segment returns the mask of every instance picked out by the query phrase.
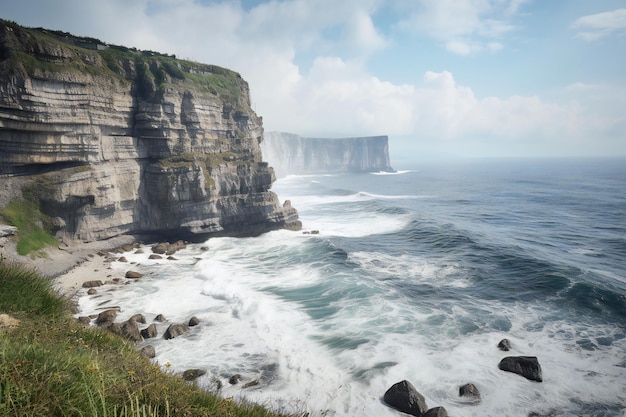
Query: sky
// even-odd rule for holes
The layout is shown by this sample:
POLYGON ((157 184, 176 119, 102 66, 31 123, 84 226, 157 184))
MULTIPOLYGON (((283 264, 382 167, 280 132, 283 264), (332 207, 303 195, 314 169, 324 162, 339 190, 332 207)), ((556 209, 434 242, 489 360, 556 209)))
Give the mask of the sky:
POLYGON ((104 42, 173 54, 181 58, 227 67, 240 73, 250 86, 252 108, 263 118, 265 130, 290 132, 310 137, 343 137, 389 135, 392 160, 413 157, 433 158, 451 156, 490 157, 541 157, 626 156, 626 0, 194 0, 0 0, 0 17, 28 27, 43 27, 98 38, 104 42))

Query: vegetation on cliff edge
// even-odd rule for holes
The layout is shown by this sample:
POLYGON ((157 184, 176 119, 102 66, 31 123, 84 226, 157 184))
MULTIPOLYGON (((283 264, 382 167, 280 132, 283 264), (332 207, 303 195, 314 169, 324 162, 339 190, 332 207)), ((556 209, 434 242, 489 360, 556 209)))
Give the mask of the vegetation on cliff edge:
POLYGON ((231 399, 222 399, 209 393, 152 363, 136 351, 133 344, 103 329, 82 326, 71 315, 72 303, 52 289, 49 281, 33 271, 0 262, 0 314, 8 314, 21 322, 15 327, 0 327, 0 417, 99 416, 133 417, 180 416, 236 416, 247 417, 276 416, 260 406, 235 404, 231 399))
POLYGON ((15 23, 0 19, 0 32, 4 28, 5 34, 0 37, 0 62, 5 61, 14 68, 21 67, 31 76, 37 72, 51 73, 68 72, 78 72, 133 82, 139 97, 145 100, 161 100, 169 84, 213 94, 224 102, 236 107, 245 96, 243 92, 247 89, 247 85, 238 73, 218 66, 205 64, 179 59, 175 56, 152 51, 144 51, 117 45, 110 45, 95 38, 75 36, 69 33, 41 28, 25 28, 15 23))
POLYGON ((10 224, 18 228, 18 241, 16 247, 19 254, 24 256, 41 249, 49 245, 57 245, 57 240, 53 237, 49 218, 41 212, 37 203, 33 201, 24 199, 11 201, 0 213, 0 215, 10 224))

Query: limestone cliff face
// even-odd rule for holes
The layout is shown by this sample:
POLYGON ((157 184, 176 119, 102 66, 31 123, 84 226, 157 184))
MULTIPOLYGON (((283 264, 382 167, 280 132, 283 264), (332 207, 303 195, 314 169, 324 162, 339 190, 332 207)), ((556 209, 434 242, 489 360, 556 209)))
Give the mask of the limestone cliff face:
POLYGON ((264 157, 276 170, 277 175, 281 177, 290 174, 304 174, 350 172, 366 172, 393 171, 390 164, 388 148, 388 136, 381 136, 329 139, 300 137, 294 134, 278 132, 267 132, 261 145, 264 157))
MULTIPOLYGON (((277 196, 270 189, 275 177, 273 169, 263 162, 259 145, 263 134, 262 120, 250 109, 247 83, 236 73, 217 67, 178 60, 171 56, 120 47, 106 47, 97 40, 75 38, 68 34, 23 28, 0 20, 0 178, 7 197, 22 193, 39 200, 42 210, 53 218, 59 237, 66 239, 99 240, 127 233, 190 237, 196 235, 248 235, 279 228, 299 228, 297 212, 288 204, 280 205, 277 196)), ((0 208, 8 202, 0 196, 0 208)))

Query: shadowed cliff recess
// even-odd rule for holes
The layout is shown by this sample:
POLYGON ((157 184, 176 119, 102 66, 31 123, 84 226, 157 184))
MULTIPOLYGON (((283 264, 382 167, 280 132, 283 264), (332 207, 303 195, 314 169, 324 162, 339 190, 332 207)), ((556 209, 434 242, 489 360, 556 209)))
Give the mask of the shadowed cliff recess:
POLYGON ((106 44, 97 39, 76 37, 64 32, 23 28, 13 23, 0 20, 0 174, 2 178, 0 209, 13 200, 33 201, 50 220, 52 231, 61 239, 92 241, 125 234, 147 234, 171 237, 202 238, 213 235, 252 235, 279 228, 299 229, 298 212, 288 203, 282 204, 270 189, 275 178, 274 171, 262 158, 259 144, 263 135, 262 119, 250 107, 248 84, 236 73, 220 67, 179 60, 173 56, 106 44))

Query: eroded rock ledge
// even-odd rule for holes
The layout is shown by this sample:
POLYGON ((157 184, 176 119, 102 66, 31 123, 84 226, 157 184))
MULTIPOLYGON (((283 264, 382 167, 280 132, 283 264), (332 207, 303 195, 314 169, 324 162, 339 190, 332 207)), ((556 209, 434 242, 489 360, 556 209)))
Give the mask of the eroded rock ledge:
POLYGON ((289 203, 283 205, 270 189, 275 177, 274 171, 262 158, 259 144, 263 135, 262 119, 250 107, 248 85, 237 73, 218 67, 179 60, 172 56, 104 44, 96 39, 78 38, 59 32, 25 28, 0 20, 0 174, 2 181, 0 208, 13 199, 25 197, 37 200, 43 212, 52 218, 57 236, 64 240, 96 241, 124 234, 140 234, 190 239, 218 235, 252 235, 279 228, 300 228, 297 212, 289 203))

